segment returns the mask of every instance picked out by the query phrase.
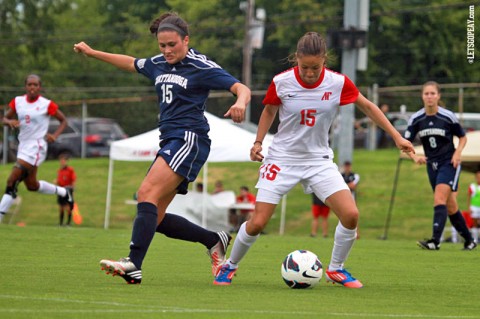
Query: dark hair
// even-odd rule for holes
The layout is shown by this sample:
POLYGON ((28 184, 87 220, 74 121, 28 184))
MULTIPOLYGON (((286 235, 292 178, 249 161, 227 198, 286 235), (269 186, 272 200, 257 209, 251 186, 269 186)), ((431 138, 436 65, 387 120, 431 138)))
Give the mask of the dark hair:
POLYGON ((152 34, 157 35, 158 32, 162 30, 169 30, 176 31, 182 38, 182 39, 189 35, 189 29, 188 25, 177 13, 173 12, 168 12, 163 14, 152 22, 149 29, 152 34))
POLYGON ((29 78, 36 78, 38 80, 39 84, 41 84, 41 80, 40 76, 39 76, 35 74, 30 74, 26 76, 25 81, 25 85, 26 85, 29 78))
POLYGON ((246 186, 241 186, 240 189, 243 190, 244 190, 248 192, 249 190, 250 189, 246 186))

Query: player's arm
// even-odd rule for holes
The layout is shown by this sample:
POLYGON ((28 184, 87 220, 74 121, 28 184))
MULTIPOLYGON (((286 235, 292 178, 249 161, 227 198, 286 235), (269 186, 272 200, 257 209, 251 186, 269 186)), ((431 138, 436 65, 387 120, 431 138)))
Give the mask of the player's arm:
POLYGON ((244 121, 245 115, 245 111, 247 106, 251 99, 251 92, 249 88, 243 84, 238 82, 233 84, 230 90, 237 98, 235 104, 230 107, 228 111, 224 115, 224 117, 230 117, 236 123, 240 123, 244 121))
POLYGON ((455 168, 459 167, 458 166, 461 162, 461 154, 465 146, 467 141, 467 137, 465 136, 461 137, 459 137, 459 140, 458 145, 452 157, 451 162, 454 167, 455 168))
POLYGON ((401 135, 393 126, 382 111, 381 112, 380 108, 366 98, 360 93, 354 103, 359 107, 362 112, 371 119, 381 128, 391 136, 395 142, 397 147, 404 152, 410 152, 414 153, 414 149, 412 143, 401 136, 401 135))
POLYGON ((74 48, 73 48, 75 52, 83 54, 88 57, 92 57, 101 61, 111 64, 117 68, 131 72, 136 72, 134 64, 135 58, 130 56, 119 54, 115 54, 97 50, 92 49, 91 47, 84 42, 79 42, 81 43, 74 44, 74 48))
POLYGON ((266 104, 264 108, 260 117, 257 130, 256 139, 250 153, 250 157, 252 161, 262 161, 264 157, 261 153, 262 149, 262 145, 263 141, 275 118, 276 114, 278 110, 278 106, 266 104))
POLYGON ((54 142, 63 131, 66 127, 68 122, 64 114, 58 108, 53 116, 54 117, 60 122, 58 123, 60 123, 57 129, 54 133, 47 133, 47 140, 49 143, 54 142))
POLYGON ((13 129, 19 127, 19 121, 15 118, 16 114, 15 110, 11 109, 10 108, 2 119, 2 123, 5 125, 9 125, 8 126, 13 129))

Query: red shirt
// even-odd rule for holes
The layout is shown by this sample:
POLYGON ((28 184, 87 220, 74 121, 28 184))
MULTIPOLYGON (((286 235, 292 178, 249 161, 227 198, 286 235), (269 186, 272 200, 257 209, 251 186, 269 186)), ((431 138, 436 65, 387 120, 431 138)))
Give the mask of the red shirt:
MULTIPOLYGON (((256 200, 256 199, 255 195, 251 193, 247 193, 246 196, 239 195, 236 199, 237 203, 248 203, 255 204, 256 200)), ((245 214, 255 211, 253 209, 251 210, 240 210, 240 213, 245 214)))
POLYGON ((71 167, 67 166, 58 170, 57 179, 57 185, 64 187, 67 186, 73 186, 73 185, 76 180, 76 175, 74 169, 71 167))

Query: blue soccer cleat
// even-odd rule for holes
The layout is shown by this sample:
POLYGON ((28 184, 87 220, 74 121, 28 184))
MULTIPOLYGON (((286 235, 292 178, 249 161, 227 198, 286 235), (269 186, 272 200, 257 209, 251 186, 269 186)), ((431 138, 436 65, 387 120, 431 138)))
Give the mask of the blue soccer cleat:
POLYGON ((220 269, 213 282, 214 285, 230 285, 233 277, 238 268, 230 268, 228 264, 224 264, 220 269))
POLYGON ((363 284, 358 280, 353 277, 349 272, 344 269, 339 270, 330 271, 328 269, 325 273, 327 282, 338 283, 348 288, 362 288, 363 284))

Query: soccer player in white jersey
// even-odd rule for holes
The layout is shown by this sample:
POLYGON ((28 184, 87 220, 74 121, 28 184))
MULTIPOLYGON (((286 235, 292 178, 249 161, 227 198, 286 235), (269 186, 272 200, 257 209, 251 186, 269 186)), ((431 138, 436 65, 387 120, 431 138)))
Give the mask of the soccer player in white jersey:
POLYGON ((5 193, 0 202, 0 222, 8 211, 17 195, 17 188, 19 183, 23 181, 29 191, 36 191, 43 194, 54 194, 65 197, 72 206, 73 204, 73 199, 70 192, 66 189, 52 184, 42 180, 38 181, 37 176, 38 166, 45 160, 47 152, 47 142, 54 142, 67 125, 67 121, 64 115, 59 109, 56 103, 40 95, 41 87, 41 78, 37 75, 32 74, 27 76, 25 83, 26 94, 24 95, 15 97, 9 104, 9 110, 2 120, 3 124, 8 126, 13 129, 19 129, 18 139, 19 143, 17 156, 17 160, 7 181, 5 193), (47 133, 49 124, 50 117, 55 117, 61 123, 53 134, 47 133))
POLYGON ((326 274, 327 280, 351 288, 361 288, 362 283, 350 275, 344 268, 344 264, 356 238, 356 231, 359 213, 354 200, 337 167, 333 160, 333 153, 328 143, 328 133, 339 106, 354 103, 379 126, 392 136, 398 148, 404 151, 414 152, 413 146, 397 132, 377 106, 364 97, 347 77, 324 67, 327 57, 326 41, 316 32, 308 32, 298 41, 296 52, 292 59, 296 66, 274 77, 263 102, 265 106, 260 119, 256 139, 250 153, 252 161, 264 161, 259 170, 258 190, 255 211, 250 220, 241 225, 229 258, 219 271, 214 281, 215 285, 230 285, 239 264, 268 222, 281 198, 298 183, 302 184, 306 193, 313 192, 335 212, 339 220, 334 237, 334 244, 331 260, 326 274), (262 155, 262 142, 275 117, 279 111, 280 125, 266 157, 262 155))

